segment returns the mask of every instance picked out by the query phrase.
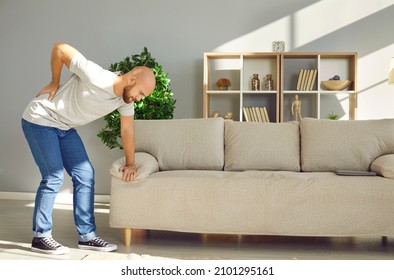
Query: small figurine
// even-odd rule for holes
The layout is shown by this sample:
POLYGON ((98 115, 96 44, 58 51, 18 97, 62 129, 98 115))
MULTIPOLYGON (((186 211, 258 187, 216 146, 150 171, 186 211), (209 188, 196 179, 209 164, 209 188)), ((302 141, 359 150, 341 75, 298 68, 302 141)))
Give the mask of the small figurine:
POLYGON ((211 113, 211 118, 216 118, 220 117, 220 113, 216 111, 215 111, 211 113))
POLYGON ((301 111, 301 102, 298 97, 298 95, 295 95, 295 99, 292 104, 291 109, 293 117, 295 114, 295 119, 297 122, 299 117, 300 121, 302 120, 301 111))
POLYGON ((226 112, 224 118, 226 120, 233 120, 233 113, 231 112, 226 112))
POLYGON ((340 80, 340 76, 338 75, 334 75, 333 77, 328 80, 340 80))

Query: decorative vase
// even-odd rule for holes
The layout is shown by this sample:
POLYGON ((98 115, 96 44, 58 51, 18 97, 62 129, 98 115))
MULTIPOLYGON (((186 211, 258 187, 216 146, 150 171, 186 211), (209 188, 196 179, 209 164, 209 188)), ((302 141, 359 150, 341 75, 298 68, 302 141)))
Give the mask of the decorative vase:
POLYGON ((228 90, 228 86, 226 85, 222 85, 217 87, 219 88, 217 89, 222 90, 228 90))
POLYGON ((221 79, 217 80, 216 85, 219 90, 228 90, 229 86, 231 86, 231 81, 229 79, 225 78, 219 78, 221 79))

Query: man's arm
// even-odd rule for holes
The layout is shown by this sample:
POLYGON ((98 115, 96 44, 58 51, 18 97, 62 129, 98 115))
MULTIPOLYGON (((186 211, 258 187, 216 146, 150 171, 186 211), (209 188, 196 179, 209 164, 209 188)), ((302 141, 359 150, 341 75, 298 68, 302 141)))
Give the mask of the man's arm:
POLYGON ((37 95, 37 97, 43 94, 49 93, 48 99, 51 100, 55 94, 59 86, 60 82, 62 67, 64 63, 70 69, 70 64, 73 57, 78 51, 71 46, 65 43, 58 42, 53 45, 51 56, 51 69, 52 77, 51 82, 40 91, 37 95))
POLYGON ((121 129, 121 133, 123 148, 126 159, 126 165, 122 169, 123 175, 122 179, 126 181, 130 181, 134 179, 136 175, 135 155, 134 134, 134 116, 120 116, 121 129))

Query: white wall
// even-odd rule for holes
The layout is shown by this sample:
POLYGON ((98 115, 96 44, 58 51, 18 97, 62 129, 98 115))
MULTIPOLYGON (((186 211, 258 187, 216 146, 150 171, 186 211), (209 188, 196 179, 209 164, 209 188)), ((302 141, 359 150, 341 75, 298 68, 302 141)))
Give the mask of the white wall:
MULTIPOLYGON (((0 92, 2 99, 0 106, 0 191, 35 192, 40 177, 20 128, 20 116, 28 102, 50 80, 49 58, 50 50, 54 41, 66 41, 74 46, 90 59, 106 67, 128 55, 138 53, 146 46, 172 79, 172 88, 177 100, 175 118, 193 118, 202 116, 202 53, 209 51, 271 51, 271 41, 285 39, 287 51, 357 51, 359 55, 359 119, 394 117, 394 87, 387 86, 387 77, 390 57, 394 55, 394 38, 391 33, 394 22, 394 0, 371 1, 367 0, 287 0, 269 1, 251 0, 247 1, 213 0, 186 1, 182 0, 146 0, 142 1, 124 0, 100 1, 92 0, 80 1, 38 0, 34 1, 10 0, 0 0, 0 92)), ((108 171, 110 164, 123 154, 119 151, 109 151, 95 135, 105 123, 100 120, 79 129, 97 173, 96 193, 108 195, 110 182, 108 171)), ((71 193, 71 183, 67 181, 62 192, 71 193)))

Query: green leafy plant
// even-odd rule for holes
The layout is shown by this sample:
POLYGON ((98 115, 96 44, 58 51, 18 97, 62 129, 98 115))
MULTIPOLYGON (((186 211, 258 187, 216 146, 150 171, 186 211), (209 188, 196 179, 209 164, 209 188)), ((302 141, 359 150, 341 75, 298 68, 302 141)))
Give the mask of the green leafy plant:
POLYGON ((333 112, 329 114, 328 113, 327 118, 330 120, 336 120, 340 117, 336 114, 334 114, 333 112))
MULTIPOLYGON (((170 88, 170 80, 167 73, 163 70, 162 66, 158 63, 145 46, 141 54, 132 55, 127 57, 123 60, 110 65, 109 70, 113 72, 118 72, 127 73, 135 67, 138 66, 145 66, 150 68, 154 73, 156 80, 156 86, 152 94, 134 103, 134 119, 172 119, 174 112, 176 100, 173 98, 173 94, 170 88)), ((116 110, 105 116, 106 125, 97 135, 105 145, 106 144, 110 149, 117 148, 123 149, 120 140, 121 137, 120 132, 120 113, 116 110)))

